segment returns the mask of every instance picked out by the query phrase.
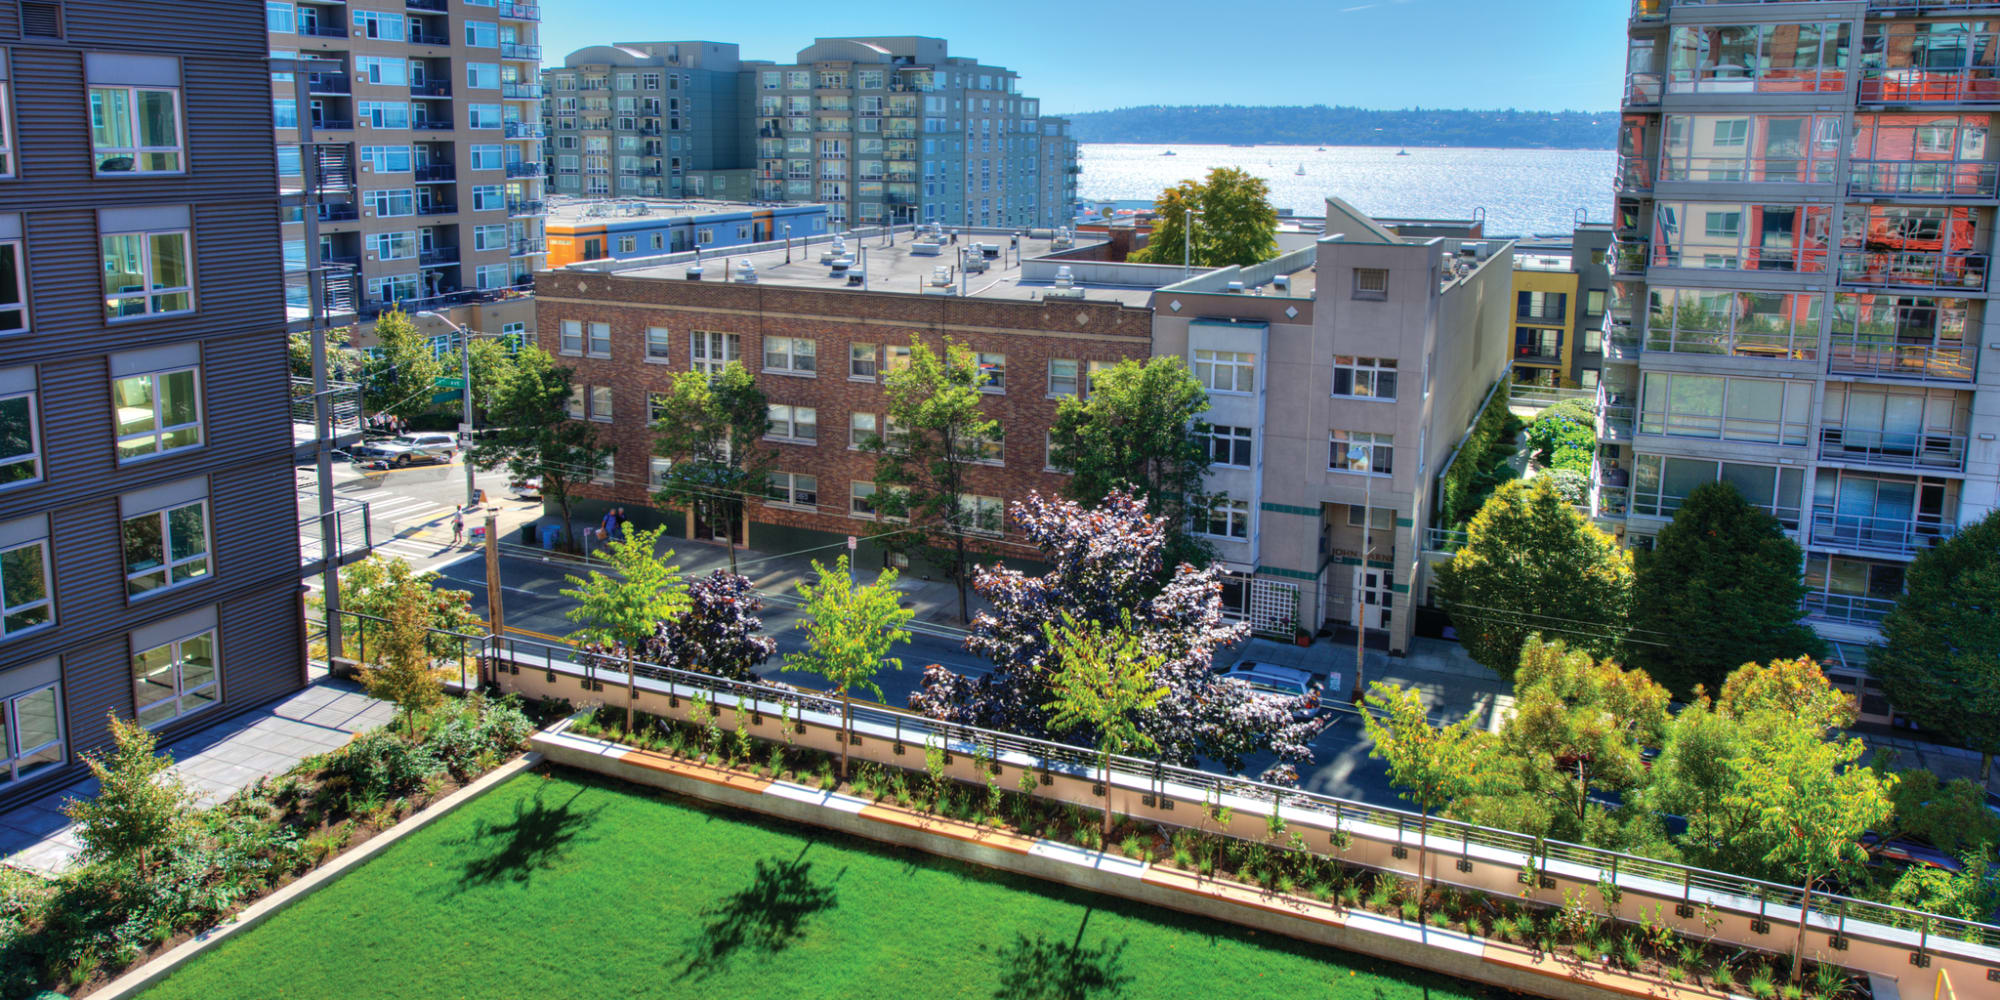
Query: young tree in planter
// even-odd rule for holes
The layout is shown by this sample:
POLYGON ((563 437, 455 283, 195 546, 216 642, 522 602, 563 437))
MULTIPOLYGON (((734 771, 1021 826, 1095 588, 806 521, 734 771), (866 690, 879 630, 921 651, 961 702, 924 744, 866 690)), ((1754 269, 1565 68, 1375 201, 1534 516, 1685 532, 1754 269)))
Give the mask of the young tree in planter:
POLYGON ((909 642, 909 634, 903 627, 915 614, 901 607, 893 585, 898 576, 894 569, 884 569, 875 583, 856 587, 849 571, 848 558, 843 554, 830 570, 816 561, 812 564, 817 581, 802 581, 796 586, 803 600, 804 622, 799 626, 807 632, 806 650, 787 655, 783 670, 815 673, 831 685, 841 704, 841 780, 846 780, 851 733, 851 691, 858 689, 883 697, 875 678, 884 665, 900 670, 901 660, 886 655, 895 644, 909 642))
POLYGON ((556 365, 551 355, 530 345, 516 355, 512 372, 495 395, 492 416, 495 425, 491 433, 472 444, 466 458, 483 471, 504 465, 517 480, 540 476, 543 496, 555 502, 562 515, 565 544, 574 549, 576 540, 570 537, 574 489, 590 480, 613 454, 613 448, 601 443, 594 425, 568 416, 573 389, 571 369, 556 365))
POLYGON ((425 608, 417 602, 404 602, 389 609, 387 626, 382 637, 383 651, 376 665, 364 671, 363 680, 370 695, 395 703, 408 735, 415 737, 419 718, 443 703, 446 672, 437 666, 427 643, 425 608))
MULTIPOLYGON (((467 652, 450 634, 476 633, 483 623, 472 608, 470 592, 442 588, 443 577, 434 571, 416 571, 402 558, 372 555, 365 560, 342 567, 339 572, 340 605, 343 611, 360 616, 345 626, 359 637, 360 649, 375 651, 370 659, 379 663, 393 611, 406 605, 420 608, 426 648, 433 659, 456 658, 467 652)), ((313 598, 323 611, 323 600, 313 598)))
POLYGON ((109 754, 87 754, 82 758, 100 784, 97 794, 89 799, 69 799, 63 806, 64 814, 77 824, 82 857, 89 861, 130 859, 141 875, 149 870, 152 850, 174 844, 185 831, 193 796, 171 770, 172 758, 158 754, 155 735, 135 720, 127 721, 110 712, 108 719, 113 746, 109 754))
POLYGON ((1206 392, 1178 356, 1160 356, 1144 363, 1129 358, 1092 377, 1087 397, 1070 396, 1060 402, 1051 436, 1050 465, 1071 471, 1064 492, 1086 506, 1095 506, 1116 489, 1128 491, 1144 500, 1148 513, 1165 518, 1172 534, 1163 561, 1169 567, 1185 562, 1205 566, 1213 556, 1212 547, 1187 531, 1191 511, 1203 509, 1203 481, 1213 459, 1246 464, 1250 455, 1213 454, 1207 426, 1199 417, 1208 407, 1206 392))
POLYGON ((1824 644, 1800 619, 1806 589, 1801 576, 1802 552, 1768 511, 1748 503, 1733 485, 1720 481, 1697 486, 1658 537, 1654 550, 1636 554, 1632 624, 1636 640, 1629 643, 1625 656, 1679 696, 1690 697, 1698 685, 1712 692, 1741 664, 1824 654, 1824 644))
POLYGON ((2000 750, 2000 516, 1988 515, 1941 545, 1918 554, 1906 573, 1906 590, 1882 624, 1884 643, 1870 652, 1869 672, 1878 678, 1898 712, 1982 755, 1981 782, 1990 779, 1993 755, 2000 750))
POLYGON ((364 359, 361 371, 364 409, 370 414, 388 414, 408 419, 415 419, 436 409, 431 397, 438 392, 435 381, 444 374, 444 367, 428 338, 420 334, 411 318, 398 309, 392 309, 376 319, 376 353, 364 359))
POLYGON ((981 568, 974 585, 993 607, 974 618, 965 648, 994 662, 993 670, 972 679, 932 665, 909 704, 932 718, 1049 738, 1050 674, 1056 669, 1044 625, 1065 615, 1109 629, 1120 627, 1126 616, 1147 650, 1162 655, 1153 680, 1170 693, 1138 716, 1140 726, 1163 761, 1190 766, 1202 757, 1238 769, 1248 753, 1269 748, 1287 765, 1311 761, 1308 743, 1317 732, 1310 698, 1280 703, 1256 700, 1245 685, 1220 678, 1211 668, 1216 649, 1247 637, 1249 626, 1223 617, 1219 568, 1181 565, 1168 574, 1161 563, 1170 533, 1163 519, 1147 514, 1140 499, 1115 491, 1096 509, 1034 495, 1012 507, 1014 524, 1038 549, 1048 572, 1035 578, 1005 567, 981 568))
POLYGON ((871 443, 877 457, 877 509, 884 521, 901 520, 902 524, 886 524, 879 534, 891 548, 907 548, 906 539, 929 551, 930 559, 943 563, 957 586, 961 621, 969 620, 970 541, 975 534, 998 534, 1002 527, 997 516, 986 516, 974 506, 969 471, 999 445, 999 423, 982 412, 980 387, 986 380, 974 353, 962 343, 946 338, 941 354, 912 337, 909 363, 885 376, 886 412, 891 429, 871 443))
MULTIPOLYGON (((681 615, 689 606, 688 588, 675 565, 668 564, 674 552, 659 553, 656 545, 665 528, 628 530, 623 537, 611 539, 601 551, 613 566, 612 575, 592 569, 587 578, 566 576, 572 587, 560 592, 577 603, 564 614, 579 626, 570 637, 602 648, 619 657, 630 657, 656 630, 660 622, 681 615)), ((620 667, 628 674, 627 732, 632 729, 637 671, 620 667)))
POLYGON ((1442 728, 1431 723, 1418 690, 1372 683, 1366 701, 1371 710, 1362 712, 1362 722, 1373 743, 1369 754, 1387 762, 1390 779, 1420 811, 1420 906, 1427 902, 1429 883, 1428 816, 1454 801, 1481 791, 1484 783, 1486 741, 1474 714, 1442 728))
POLYGON ((1502 484, 1468 525, 1468 541, 1438 571, 1439 595, 1465 648, 1474 660, 1511 680, 1519 664, 1522 647, 1530 636, 1540 631, 1562 636, 1570 645, 1596 656, 1611 656, 1620 646, 1632 600, 1633 575, 1629 556, 1610 538, 1573 510, 1546 481, 1535 479, 1502 484))
POLYGON ((748 578, 718 569, 706 577, 696 579, 688 585, 689 608, 683 613, 658 622, 652 635, 641 642, 632 655, 645 662, 738 680, 755 680, 755 668, 768 660, 776 651, 776 640, 759 634, 763 626, 758 613, 763 606, 748 578))
POLYGON ((656 503, 669 512, 691 507, 703 511, 709 524, 728 524, 730 571, 736 572, 735 526, 742 524, 746 496, 762 495, 776 454, 760 442, 770 428, 768 401, 741 362, 730 361, 716 377, 698 370, 676 374, 669 392, 655 405, 654 453, 671 461, 655 495, 656 503))
POLYGON ((1168 692, 1152 679, 1165 658, 1147 649, 1143 640, 1132 631, 1129 613, 1123 617, 1117 628, 1108 630, 1097 621, 1080 622, 1064 611, 1060 622, 1043 627, 1052 659, 1057 665, 1051 680, 1050 726, 1061 733, 1081 727, 1096 734, 1104 796, 1102 830, 1107 839, 1112 831, 1111 787, 1110 770, 1112 757, 1134 747, 1153 748, 1153 742, 1139 725, 1136 715, 1155 706, 1168 692))

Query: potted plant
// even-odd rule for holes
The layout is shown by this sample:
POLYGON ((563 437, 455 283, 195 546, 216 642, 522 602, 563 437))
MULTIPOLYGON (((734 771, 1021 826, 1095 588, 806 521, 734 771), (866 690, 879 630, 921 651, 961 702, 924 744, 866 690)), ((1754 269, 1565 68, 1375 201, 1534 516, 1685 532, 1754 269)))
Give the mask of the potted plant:
POLYGON ((1302 628, 1295 627, 1294 640, 1297 646, 1304 647, 1309 646, 1312 640, 1311 633, 1302 628))

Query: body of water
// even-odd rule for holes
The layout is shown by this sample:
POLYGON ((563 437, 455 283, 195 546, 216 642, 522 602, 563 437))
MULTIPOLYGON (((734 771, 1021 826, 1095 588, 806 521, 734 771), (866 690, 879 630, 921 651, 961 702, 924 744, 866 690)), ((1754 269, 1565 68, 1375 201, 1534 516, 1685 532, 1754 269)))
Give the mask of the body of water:
POLYGON ((1614 151, 1464 148, 1410 148, 1406 157, 1389 147, 1357 147, 1083 144, 1079 197, 1085 201, 1154 199, 1162 189, 1220 166, 1238 167, 1268 182, 1274 206, 1302 215, 1324 215, 1324 198, 1336 195, 1371 215, 1402 218, 1468 218, 1483 209, 1489 235, 1568 234, 1581 208, 1589 221, 1610 221, 1613 202, 1614 151))

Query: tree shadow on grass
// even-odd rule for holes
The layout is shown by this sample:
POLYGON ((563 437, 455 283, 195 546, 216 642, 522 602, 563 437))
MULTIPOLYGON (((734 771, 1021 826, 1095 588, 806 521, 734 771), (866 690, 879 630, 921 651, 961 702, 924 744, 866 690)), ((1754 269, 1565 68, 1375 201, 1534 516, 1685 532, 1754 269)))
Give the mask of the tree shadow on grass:
POLYGON ((1072 942, 1051 941, 1039 931, 1032 939, 1017 933, 1015 942, 997 952, 1001 967, 1000 982, 993 995, 999 1000, 1115 1000, 1135 978, 1123 970, 1122 955, 1129 941, 1101 942, 1095 947, 1084 947, 1083 940, 1091 911, 1087 910, 1072 942))
POLYGON ((699 981, 724 970, 737 953, 746 950, 766 956, 781 952, 800 936, 808 917, 839 905, 834 885, 845 872, 845 868, 823 884, 813 879, 813 863, 804 861, 802 857, 789 860, 758 859, 751 884, 705 908, 700 915, 708 919, 682 957, 686 961, 677 978, 699 981))
POLYGON ((495 825, 481 819, 470 834, 457 842, 477 844, 497 839, 500 843, 491 853, 467 862, 458 889, 463 891, 504 881, 526 883, 532 880, 534 872, 548 867, 561 857, 580 830, 591 822, 604 807, 582 810, 572 808, 580 789, 562 804, 552 807, 544 803, 538 791, 532 803, 515 802, 512 820, 495 825))

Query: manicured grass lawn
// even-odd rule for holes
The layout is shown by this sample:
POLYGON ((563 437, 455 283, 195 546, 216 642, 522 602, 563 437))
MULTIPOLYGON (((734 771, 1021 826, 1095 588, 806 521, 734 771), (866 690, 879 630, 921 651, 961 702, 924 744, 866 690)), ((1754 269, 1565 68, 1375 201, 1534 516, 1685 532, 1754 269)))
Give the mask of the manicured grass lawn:
POLYGON ((145 998, 585 998, 679 996, 787 1000, 839 997, 1176 998, 1252 997, 1453 1000, 1484 995, 1480 988, 1350 954, 751 815, 714 809, 560 769, 513 779, 260 926, 221 944, 148 993, 145 998))

